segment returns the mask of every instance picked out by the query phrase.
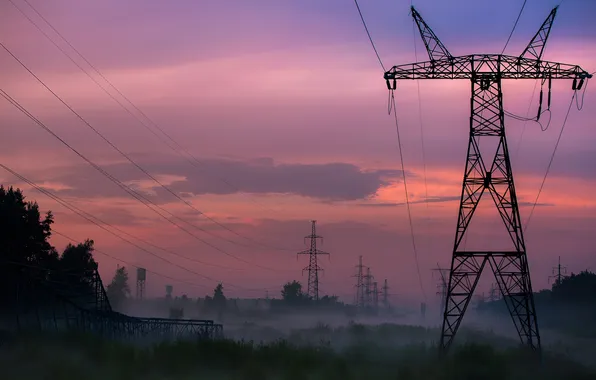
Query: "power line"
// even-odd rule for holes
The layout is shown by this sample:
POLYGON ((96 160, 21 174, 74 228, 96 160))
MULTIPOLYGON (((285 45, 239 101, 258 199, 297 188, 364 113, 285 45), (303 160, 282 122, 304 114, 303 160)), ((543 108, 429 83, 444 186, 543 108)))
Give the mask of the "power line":
MULTIPOLYGON (((520 136, 515 153, 515 157, 518 157, 521 145, 523 138, 527 125, 528 120, 524 120, 524 122, 520 136)), ((531 98, 528 107, 526 114, 526 119, 528 119, 533 100, 535 96, 538 83, 541 79, 537 79, 535 82, 531 98)))
MULTIPOLYGON (((188 281, 177 279, 173 277, 163 274, 159 272, 148 269, 145 268, 147 272, 151 273, 156 275, 170 280, 189 285, 204 288, 210 288, 206 285, 200 284, 188 281)), ((112 259, 120 262, 132 267, 138 267, 139 265, 124 260, 110 254, 95 247, 93 251, 101 254, 112 259)), ((61 236, 66 239, 72 241, 70 242, 78 243, 78 241, 63 233, 53 228, 52 227, 51 233, 61 236)))
POLYGON ((415 262, 420 288, 422 290, 425 301, 427 298, 426 293, 424 288, 419 265, 418 254, 415 238, 409 198, 407 186, 407 182, 403 156, 401 140, 399 130, 399 125, 397 117, 397 113, 394 95, 394 91, 391 91, 391 99, 393 110, 394 115, 399 152, 401 166, 404 186, 406 203, 411 236, 411 240, 412 244, 415 262))
MULTIPOLYGON (((44 189, 30 180, 25 181, 36 189, 43 189, 42 193, 50 197, 62 205, 68 204, 68 208, 79 215, 84 214, 86 220, 93 219, 96 225, 101 224, 107 226, 120 233, 156 249, 184 259, 200 264, 219 268, 233 271, 238 269, 224 266, 207 262, 194 258, 186 256, 169 249, 161 247, 135 235, 129 233, 120 228, 117 227, 67 202, 62 198, 46 189, 44 189)), ((16 173, 1 164, 0 166, 12 174, 16 176, 16 173)), ((121 238, 114 234, 113 235, 119 238, 121 238)), ((19 176, 21 179, 25 177, 19 176)), ((138 248, 135 244, 134 246, 138 248)))
MULTIPOLYGON (((181 202, 183 203, 194 211, 203 216, 215 224, 238 236, 248 240, 253 240, 240 234, 212 218, 205 214, 175 192, 161 182, 120 149, 112 142, 93 126, 82 116, 77 112, 67 103, 43 81, 9 49, 0 41, 0 46, 7 52, 47 90, 76 116, 80 120, 114 150, 134 166, 146 176, 181 202)), ((229 242, 233 244, 242 245, 242 244, 216 234, 200 229, 195 225, 186 221, 184 222, 206 233, 229 242)))
POLYGON ((0 94, 9 102, 32 120, 39 126, 54 137, 107 178, 137 200, 171 224, 177 227, 197 240, 226 255, 250 265, 273 271, 279 271, 247 261, 228 252, 196 235, 157 210, 158 209, 170 215, 174 218, 184 221, 151 201, 139 193, 133 190, 114 177, 85 156, 69 144, 33 115, 27 110, 17 101, 0 88, 0 94))
POLYGON ((522 14, 527 1, 528 0, 524 0, 524 1, 518 15, 510 34, 502 51, 501 54, 503 54, 510 41, 511 38, 516 28, 520 18, 522 14))
MULTIPOLYGON (((407 185, 401 142, 399 131, 399 125, 397 119, 397 114, 395 111, 395 101, 393 92, 391 90, 390 95, 391 105, 395 113, 395 121, 398 141, 400 158, 404 183, 406 201, 409 221, 415 260, 420 287, 426 301, 426 295, 423 284, 418 261, 418 254, 414 236, 414 232, 409 200, 409 196, 407 190, 407 185)), ((386 70, 379 55, 370 33, 368 29, 357 0, 354 0, 363 25, 383 71, 386 72, 386 70)))
POLYGON ((539 190, 534 203, 532 207, 528 218, 525 224, 524 229, 524 234, 527 229, 542 191, 553 161, 560 141, 568 119, 574 99, 576 95, 576 91, 574 91, 565 117, 555 145, 547 167, 546 172, 541 183, 539 190))
POLYGON ((380 65, 384 72, 386 71, 385 67, 382 61, 369 31, 362 13, 357 0, 354 0, 357 9, 360 16, 361 21, 368 36, 369 40, 378 60, 380 65))
MULTIPOLYGON (((213 278, 185 267, 169 260, 133 242, 119 235, 105 226, 96 222, 96 221, 85 212, 69 204, 51 192, 41 187, 32 181, 0 162, 0 167, 11 174, 32 187, 36 190, 49 197, 74 213, 112 235, 142 251, 190 273, 211 281, 220 282, 219 280, 213 278)), ((242 286, 227 282, 226 285, 238 288, 242 290, 258 291, 262 291, 263 289, 246 288, 242 286)), ((112 227, 108 223, 107 226, 112 227)))
MULTIPOLYGON (((194 207, 194 206, 167 187, 154 177, 122 151, 94 127, 90 124, 78 113, 59 96, 52 90, 35 74, 0 41, 0 45, 24 68, 41 84, 55 97, 86 125, 122 156, 148 177, 175 197, 197 212, 202 214, 202 212, 194 207)), ((183 220, 186 223, 208 234, 225 240, 234 244, 238 244, 238 243, 202 229, 193 224, 183 220)), ((219 225, 216 221, 215 223, 219 225)))
MULTIPOLYGON (((165 131, 151 119, 115 86, 77 49, 31 4, 27 0, 23 0, 63 41, 67 43, 69 47, 91 67, 96 73, 128 103, 168 139, 178 147, 174 147, 154 131, 142 120, 123 104, 94 78, 63 49, 50 37, 44 32, 38 24, 34 21, 20 8, 11 0, 9 0, 14 7, 31 23, 35 26, 40 33, 47 39, 100 88, 122 108, 142 125, 146 129, 171 149, 177 153, 195 167, 203 163, 185 149, 165 131), (182 154, 183 152, 190 156, 192 160, 182 154)), ((248 237, 239 234, 228 227, 219 225, 223 228, 245 239, 249 240, 266 247, 285 251, 290 249, 275 247, 263 244, 248 237)), ((238 192, 240 192, 239 188, 223 178, 214 176, 238 192)), ((256 200, 249 198, 254 203, 260 205, 256 200)), ((205 218, 210 219, 208 216, 200 212, 205 218)))

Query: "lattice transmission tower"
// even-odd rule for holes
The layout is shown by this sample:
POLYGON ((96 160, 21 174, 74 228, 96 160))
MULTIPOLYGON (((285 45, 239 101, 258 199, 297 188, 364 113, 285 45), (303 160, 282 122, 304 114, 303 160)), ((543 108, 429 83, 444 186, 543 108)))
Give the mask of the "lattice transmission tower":
POLYGON ((552 268, 552 271, 553 275, 549 277, 549 281, 554 278, 554 285, 559 285, 565 277, 566 271, 567 268, 565 266, 561 266, 561 259, 559 255, 558 260, 558 264, 557 266, 552 268))
POLYGON ((370 309, 373 305, 373 281, 374 277, 371 272, 371 268, 370 267, 366 267, 366 274, 364 275, 364 279, 365 307, 370 309))
POLYGON ((384 281, 384 284, 382 288, 382 302, 384 309, 388 310, 390 308, 389 299, 389 288, 388 283, 386 278, 384 281))
POLYGON ((319 300, 319 277, 318 273, 323 270, 318 264, 317 256, 322 255, 329 255, 329 253, 317 249, 317 240, 323 237, 316 234, 316 220, 311 220, 311 234, 305 237, 305 239, 310 239, 310 249, 299 252, 297 253, 300 254, 309 255, 309 265, 303 269, 303 273, 308 270, 308 278, 307 295, 315 300, 319 300))
POLYGON ((365 306, 365 296, 364 267, 362 263, 362 256, 359 256, 359 263, 356 267, 357 272, 355 276, 357 280, 356 286, 355 305, 362 310, 365 306))
POLYGON ((437 268, 433 269, 433 272, 437 272, 439 275, 439 282, 437 285, 437 290, 436 295, 440 296, 440 305, 439 309, 442 317, 444 312, 447 297, 448 281, 448 275, 450 270, 445 268, 441 268, 437 263, 437 268))
POLYGON ((550 102, 550 84, 553 79, 573 79, 573 90, 579 90, 590 74, 578 66, 541 60, 557 9, 553 9, 520 56, 512 56, 500 54, 475 54, 455 57, 450 53, 413 6, 411 12, 431 60, 395 66, 383 75, 390 91, 396 90, 396 80, 439 79, 465 79, 471 82, 471 111, 469 141, 454 245, 448 283, 447 298, 443 316, 442 333, 440 341, 441 352, 445 352, 451 345, 477 285, 479 277, 487 263, 493 272, 521 340, 533 349, 540 350, 540 341, 524 240, 505 132, 502 84, 503 79, 531 79, 549 82, 549 106, 550 102), (467 250, 460 245, 480 200, 487 191, 497 209, 512 242, 512 248, 507 250, 477 251, 467 250), (480 137, 489 142, 494 142, 495 152, 482 154, 479 144, 480 137))
POLYGON ((378 284, 375 280, 372 284, 373 288, 372 293, 372 307, 375 312, 378 312, 379 302, 379 297, 378 284))

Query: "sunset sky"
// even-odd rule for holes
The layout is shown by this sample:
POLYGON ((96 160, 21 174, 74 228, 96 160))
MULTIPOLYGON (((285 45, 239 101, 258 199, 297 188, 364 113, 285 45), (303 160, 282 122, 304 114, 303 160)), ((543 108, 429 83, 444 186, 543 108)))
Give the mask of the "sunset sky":
MULTIPOLYGON (((0 2, 0 41, 87 122, 147 172, 181 198, 174 197, 127 160, 65 107, 8 53, 0 48, 0 87, 83 155, 175 216, 186 233, 135 200, 1 97, 0 162, 83 210, 142 241, 123 235, 169 263, 118 239, 26 185, 7 172, 0 170, 0 184, 21 187, 29 198, 56 215, 55 229, 80 241, 92 237, 98 249, 126 262, 148 268, 147 292, 163 296, 165 284, 173 284, 175 295, 205 296, 222 280, 227 296, 278 296, 283 283, 295 279, 307 283, 301 272, 309 258, 294 254, 307 248, 302 237, 310 233, 310 219, 316 219, 324 250, 332 255, 322 258, 321 292, 352 300, 359 254, 380 284, 387 279, 395 300, 401 297, 436 302, 436 283, 431 268, 450 264, 469 130, 469 81, 420 81, 420 113, 417 81, 400 82, 395 94, 418 257, 424 290, 419 286, 408 219, 394 118, 387 114, 387 89, 379 66, 352 0, 243 0, 213 1, 179 0, 29 1, 96 69, 149 118, 148 122, 80 58, 23 0, 11 0, 118 101, 111 98, 59 50, 9 1, 0 2), (153 123, 167 133, 176 143, 163 135, 153 123)), ((559 254, 569 273, 596 266, 596 83, 587 88, 581 112, 574 104, 543 191, 525 236, 534 289, 545 288, 559 254)), ((501 52, 523 1, 417 0, 414 5, 453 55, 501 52)), ((570 79, 552 83, 552 122, 544 133, 537 123, 505 119, 522 219, 526 223, 573 94, 570 79)), ((360 0, 360 6, 385 66, 409 63, 418 60, 429 59, 417 31, 414 37, 409 0, 360 0)), ((579 65, 590 73, 596 70, 595 0, 565 0, 559 9, 543 59, 579 65)), ((507 233, 488 196, 473 221, 467 245, 499 250, 507 233)), ((558 0, 529 0, 505 54, 519 55, 558 0)), ((504 82, 505 109, 516 114, 535 116, 538 103, 533 80, 504 82)), ((105 283, 110 280, 118 260, 95 253, 105 283)), ((487 272, 477 292, 487 292, 493 275, 487 272)), ((51 240, 61 250, 69 241, 56 235, 51 240)))

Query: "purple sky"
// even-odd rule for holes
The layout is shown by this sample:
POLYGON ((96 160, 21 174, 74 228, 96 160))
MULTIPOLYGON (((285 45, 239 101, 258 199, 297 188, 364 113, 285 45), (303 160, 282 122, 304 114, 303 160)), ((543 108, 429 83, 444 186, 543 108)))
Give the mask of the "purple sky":
MULTIPOLYGON (((393 292, 410 299, 422 296, 415 269, 393 118, 387 115, 387 93, 382 74, 352 1, 166 1, 151 0, 84 2, 73 0, 27 0, 130 100, 200 162, 179 156, 118 105, 45 38, 9 1, 0 3, 0 41, 95 128, 154 177, 219 224, 214 224, 161 188, 121 156, 64 107, 6 52, 0 49, 1 88, 74 147, 118 179, 143 191, 154 203, 203 230, 180 223, 197 237, 190 236, 135 201, 4 100, 0 104, 4 133, 0 142, 1 162, 72 203, 116 227, 188 259, 145 246, 180 267, 166 263, 114 237, 31 189, 26 194, 57 215, 56 229, 77 239, 94 238, 97 248, 129 262, 194 285, 148 275, 148 292, 163 295, 166 282, 174 285, 174 293, 204 296, 216 283, 183 270, 180 266, 223 282, 230 296, 277 295, 282 284, 292 278, 307 282, 300 274, 308 259, 292 253, 305 248, 302 237, 310 232, 309 219, 316 219, 331 259, 323 258, 322 292, 351 300, 358 255, 362 255, 380 284, 386 278, 393 292)), ((469 83, 465 81, 420 81, 422 119, 418 111, 418 90, 416 82, 400 82, 396 95, 404 158, 423 285, 429 302, 434 302, 435 283, 430 268, 450 262, 466 148, 469 117, 469 83), (428 204, 426 199, 420 128, 424 134, 428 204)), ((596 102, 589 86, 581 113, 573 107, 550 173, 525 238, 535 288, 548 287, 547 278, 559 255, 571 272, 596 265, 596 202, 592 196, 596 178, 596 102)), ((453 55, 500 53, 523 1, 502 0, 497 8, 494 2, 424 0, 413 3, 453 55)), ((537 124, 506 120, 522 219, 527 220, 572 95, 571 81, 554 81, 551 126, 543 133, 537 124)), ((419 36, 413 33, 408 1, 361 1, 360 5, 386 67, 415 61, 414 40, 420 61, 428 59, 419 36)), ((596 6, 592 0, 566 0, 559 9, 544 59, 580 65, 589 72, 596 70, 596 29, 592 19, 596 6)), ((506 54, 519 55, 558 0, 529 0, 506 54)), ((493 209, 482 207, 471 227, 468 245, 484 244, 486 249, 497 249, 505 232, 493 209)), ((504 86, 505 109, 525 116, 535 81, 507 81, 504 86)), ((83 67, 93 73, 22 0, 12 0, 83 67)), ((109 281, 118 261, 96 254, 105 281, 109 281)), ((1 172, 0 182, 29 189, 8 173, 1 172)), ((93 76, 121 102, 126 103, 97 74, 93 76)), ((479 291, 486 291, 491 279, 487 273, 479 291)), ((53 242, 61 248, 67 241, 56 235, 53 242)), ((536 96, 529 115, 536 114, 536 96)))

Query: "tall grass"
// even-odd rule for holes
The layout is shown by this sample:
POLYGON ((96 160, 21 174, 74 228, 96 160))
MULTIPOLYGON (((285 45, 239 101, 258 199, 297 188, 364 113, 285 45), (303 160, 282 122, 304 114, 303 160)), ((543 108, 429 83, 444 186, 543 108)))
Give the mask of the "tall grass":
MULTIPOLYGON (((0 378, 4 380, 53 379, 99 380, 134 379, 213 379, 217 380, 238 379, 310 379, 314 380, 387 379, 422 379, 426 380, 475 379, 546 379, 596 379, 596 372, 562 357, 545 353, 541 363, 534 354, 517 347, 499 348, 487 344, 467 343, 456 346, 446 358, 439 359, 435 345, 424 343, 411 343, 400 346, 384 344, 380 337, 400 332, 405 335, 424 335, 424 329, 406 327, 382 326, 375 328, 353 325, 342 332, 356 338, 340 350, 334 349, 328 344, 299 345, 288 341, 261 343, 227 340, 215 341, 162 343, 149 348, 117 343, 82 335, 22 336, 12 343, 1 348, 0 356, 0 378)), ((331 337, 339 331, 325 326, 319 326, 306 334, 317 331, 331 337)))

